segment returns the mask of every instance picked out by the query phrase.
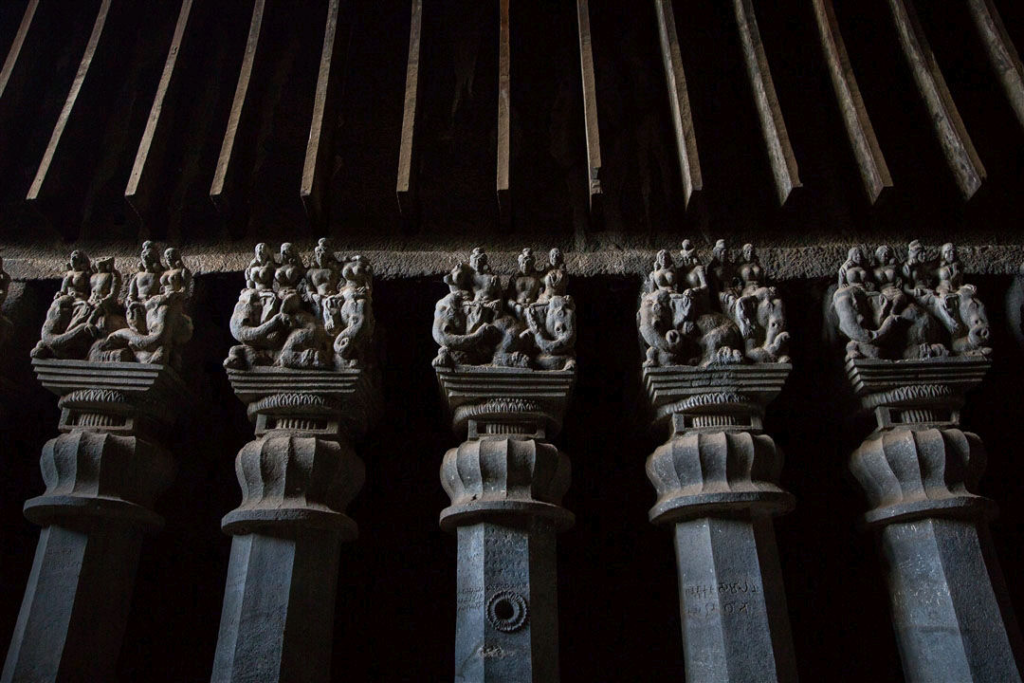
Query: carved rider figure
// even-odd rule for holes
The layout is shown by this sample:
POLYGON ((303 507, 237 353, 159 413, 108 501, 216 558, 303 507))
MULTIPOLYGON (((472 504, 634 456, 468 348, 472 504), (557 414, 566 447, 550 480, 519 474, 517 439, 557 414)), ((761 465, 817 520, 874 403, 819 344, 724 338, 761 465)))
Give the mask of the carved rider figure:
POLYGON ((541 294, 542 282, 535 268, 535 260, 531 248, 524 248, 518 258, 518 273, 511 278, 507 301, 508 309, 521 319, 524 314, 525 309, 538 300, 541 294))
POLYGON ((544 286, 538 301, 545 302, 557 296, 564 296, 567 288, 567 278, 563 255, 560 249, 556 248, 552 248, 549 253, 549 262, 543 280, 544 286))
POLYGON ((155 244, 150 241, 145 241, 142 246, 140 257, 139 271, 133 276, 129 286, 127 302, 143 302, 151 296, 159 294, 161 287, 160 282, 165 269, 161 261, 159 251, 155 244))

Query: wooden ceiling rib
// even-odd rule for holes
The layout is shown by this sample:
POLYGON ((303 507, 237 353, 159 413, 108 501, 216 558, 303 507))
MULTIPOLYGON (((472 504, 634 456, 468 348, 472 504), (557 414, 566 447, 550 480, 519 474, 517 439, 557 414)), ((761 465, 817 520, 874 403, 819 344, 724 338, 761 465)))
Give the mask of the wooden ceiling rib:
POLYGON ((692 198, 702 190, 703 182, 685 73, 682 60, 672 0, 653 0, 658 24, 659 40, 666 81, 682 184, 684 206, 689 207, 692 198))
POLYGON ((798 168, 772 78, 757 22, 752 0, 734 0, 733 4, 745 63, 755 104, 758 114, 780 206, 785 206, 794 191, 802 186, 798 168))
MULTIPOLYGON (((407 54, 394 41, 368 61, 390 77, 381 79, 381 118, 373 144, 388 136, 384 200, 395 187, 385 219, 416 224, 428 210, 434 221, 450 200, 436 197, 454 180, 473 172, 483 213, 497 196, 497 226, 513 227, 514 203, 543 189, 536 179, 564 168, 575 215, 593 221, 614 201, 613 220, 623 222, 622 202, 647 203, 651 190, 670 196, 672 216, 691 216, 694 199, 722 202, 732 190, 723 166, 735 167, 737 155, 763 155, 768 165, 745 168, 741 177, 771 211, 794 206, 790 199, 803 187, 797 149, 810 186, 818 182, 814 155, 822 142, 809 131, 808 96, 836 111, 836 144, 852 151, 842 178, 873 212, 883 196, 901 196, 949 176, 960 193, 949 201, 968 203, 987 182, 988 173, 949 90, 964 96, 962 65, 944 77, 925 32, 936 28, 929 14, 923 26, 910 0, 885 0, 866 29, 844 15, 842 0, 809 0, 806 14, 780 18, 778 7, 744 0, 683 18, 671 0, 653 0, 639 16, 652 52, 624 57, 628 38, 616 34, 616 9, 586 0, 575 0, 575 14, 503 0, 486 0, 486 20, 453 48, 443 35, 466 12, 429 0, 394 0, 384 9, 351 8, 341 0, 226 0, 222 8, 187 0, 159 13, 157 0, 93 0, 76 6, 74 17, 49 0, 22 0, 3 37, 11 44, 0 69, 0 168, 10 179, 0 205, 3 230, 27 213, 71 238, 116 214, 104 194, 116 183, 119 211, 140 219, 117 234, 161 238, 168 204, 198 193, 211 218, 234 236, 274 220, 285 230, 330 228, 332 201, 343 181, 382 183, 380 177, 360 177, 366 153, 353 154, 351 136, 337 134, 348 111, 343 86, 353 67, 338 35, 369 35, 410 18, 407 54), (944 158, 946 169, 915 184, 910 167, 921 150, 903 147, 884 96, 886 79, 861 46, 867 32, 901 54, 908 68, 890 81, 923 103, 930 123, 914 127, 916 145, 944 158), (794 89, 791 36, 819 43, 822 69, 831 86, 807 95, 794 89), (743 121, 749 140, 723 147, 722 114, 743 121), (720 23, 732 49, 700 43, 709 16, 720 23), (519 51, 539 40, 533 24, 546 18, 559 21, 544 49, 519 51), (630 120, 661 92, 656 123, 630 120), (656 70, 659 57, 662 71, 653 87, 634 83, 638 68, 656 70), (736 93, 709 91, 724 72, 736 93), (453 103, 444 100, 456 62, 459 70, 453 103), (571 135, 558 127, 571 110, 571 135), (774 82, 768 56, 781 69, 774 82), (569 43, 570 16, 578 44, 569 43), (652 141, 671 151, 651 153, 652 141), (563 57, 571 52, 581 71, 563 57), (431 33, 443 34, 431 48, 431 33)), ((976 31, 982 49, 970 54, 988 80, 992 71, 1019 126, 1013 141, 1024 131, 1024 67, 992 0, 964 0, 964 29, 976 31)), ((989 136, 977 130, 979 148, 1005 180, 989 136)), ((376 195, 376 188, 359 188, 341 211, 376 195)), ((377 104, 363 81, 358 117, 377 104)), ((963 102, 969 124, 978 129, 976 109, 963 102)), ((935 44, 942 51, 948 41, 940 29, 935 44)))
POLYGON ((968 134, 910 0, 889 0, 889 5, 899 38, 900 45, 921 96, 930 115, 935 134, 959 189, 965 200, 970 200, 981 187, 987 174, 968 134))
POLYGON ((874 205, 884 192, 893 186, 892 177, 880 148, 852 68, 833 8, 831 0, 813 0, 814 9, 823 51, 840 112, 869 202, 874 205))

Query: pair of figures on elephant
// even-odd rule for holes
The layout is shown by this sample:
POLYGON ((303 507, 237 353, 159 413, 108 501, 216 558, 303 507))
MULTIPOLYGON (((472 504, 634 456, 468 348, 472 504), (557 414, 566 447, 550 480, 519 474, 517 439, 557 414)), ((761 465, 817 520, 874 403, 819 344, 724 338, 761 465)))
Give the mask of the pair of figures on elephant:
POLYGON ((921 242, 915 240, 909 244, 907 261, 901 261, 893 248, 887 245, 880 246, 870 262, 859 247, 851 247, 847 259, 840 268, 837 287, 832 297, 832 312, 836 326, 848 339, 847 358, 918 359, 953 355, 982 356, 991 354, 989 325, 983 303, 976 297, 976 287, 963 283, 961 268, 953 244, 942 246, 940 260, 927 260, 921 242))
POLYGON ((148 241, 143 244, 139 269, 129 282, 128 295, 123 305, 119 300, 122 278, 111 257, 91 261, 83 251, 73 251, 60 287, 47 313, 40 340, 31 353, 32 357, 162 364, 180 367, 180 349, 192 337, 193 325, 184 308, 192 292, 192 276, 177 249, 169 248, 164 253, 165 265, 155 244, 148 241))
POLYGON ((647 347, 645 367, 686 364, 700 366, 745 363, 789 362, 785 352, 788 341, 784 306, 773 288, 764 284, 764 272, 751 245, 744 246, 744 262, 737 266, 730 262, 724 240, 717 241, 708 269, 701 264, 691 243, 685 240, 677 266, 668 250, 658 252, 653 271, 649 274, 637 316, 638 330, 647 347))
POLYGON ((461 365, 488 365, 546 370, 571 370, 575 368, 576 313, 572 297, 565 293, 567 277, 561 252, 556 249, 551 250, 549 266, 537 271, 531 249, 524 249, 519 258, 519 269, 502 293, 500 278, 491 271, 486 254, 480 249, 474 249, 468 264, 458 263, 444 279, 450 292, 435 305, 433 336, 440 348, 433 364, 438 367, 451 367, 461 365))
POLYGON ((240 344, 231 348, 224 364, 228 368, 249 369, 255 366, 273 366, 300 369, 353 368, 365 366, 370 360, 368 350, 375 326, 372 308, 372 269, 366 258, 356 256, 342 263, 328 248, 327 239, 321 239, 314 253, 314 266, 307 270, 293 244, 286 243, 281 246, 279 259, 274 258, 265 244, 257 244, 255 256, 246 270, 246 288, 241 291, 229 323, 232 334, 240 344))

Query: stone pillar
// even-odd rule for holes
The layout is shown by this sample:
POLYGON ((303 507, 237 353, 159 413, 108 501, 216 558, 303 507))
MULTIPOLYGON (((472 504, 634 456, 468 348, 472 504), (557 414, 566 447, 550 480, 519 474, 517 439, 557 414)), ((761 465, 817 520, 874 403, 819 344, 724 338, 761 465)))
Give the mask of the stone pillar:
POLYGON ((959 429, 959 411, 965 392, 980 382, 991 363, 985 356, 956 356, 894 362, 880 359, 848 358, 846 371, 865 409, 874 411, 877 427, 851 456, 850 467, 872 506, 865 516, 866 525, 878 534, 886 571, 893 620, 905 675, 908 681, 948 682, 969 681, 1002 682, 1021 681, 1021 639, 986 523, 995 513, 995 503, 974 493, 985 466, 986 453, 979 436, 959 429))
POLYGON ((61 397, 60 435, 45 444, 40 463, 47 491, 25 503, 25 516, 43 528, 19 616, 0 681, 11 683, 26 681, 112 681, 129 610, 143 533, 161 527, 162 519, 151 509, 154 499, 171 482, 175 463, 161 441, 187 394, 177 374, 167 366, 125 362, 98 362, 36 358, 32 363, 42 384, 61 397))
POLYGON ((547 440, 558 429, 576 373, 569 371, 540 372, 527 369, 465 366, 454 369, 438 369, 438 378, 454 417, 455 430, 467 439, 445 455, 441 469, 441 481, 452 502, 441 514, 441 527, 458 535, 457 613, 454 680, 459 683, 514 682, 556 682, 559 678, 556 549, 555 533, 572 526, 573 516, 559 504, 570 483, 570 460, 547 440))
POLYGON ((233 537, 221 621, 211 680, 215 683, 312 683, 329 681, 340 542, 356 539, 357 525, 344 512, 365 481, 364 465, 350 446, 379 412, 380 386, 372 345, 375 327, 372 305, 372 266, 363 256, 343 257, 333 251, 329 238, 320 238, 308 270, 294 244, 283 243, 276 258, 265 243, 257 245, 229 325, 239 345, 231 348, 224 364, 236 395, 247 405, 257 438, 244 446, 236 457, 236 472, 242 492, 242 504, 223 518, 222 529, 233 537))
POLYGON ((228 370, 236 394, 248 404, 249 414, 256 424, 256 439, 244 445, 236 459, 236 472, 242 492, 242 503, 225 517, 221 527, 233 537, 219 634, 212 675, 213 682, 329 681, 340 543, 357 538, 357 524, 343 512, 364 483, 365 469, 349 443, 366 429, 367 419, 374 411, 378 388, 366 370, 300 370, 281 368, 256 368, 248 371, 228 370))
POLYGON ((783 458, 771 437, 762 432, 762 409, 780 390, 792 366, 782 363, 701 368, 684 366, 646 367, 643 378, 655 413, 655 424, 670 429, 670 438, 647 459, 647 473, 659 496, 649 515, 652 522, 674 528, 687 681, 795 681, 797 677, 784 590, 772 520, 793 507, 793 496, 777 486, 783 458))

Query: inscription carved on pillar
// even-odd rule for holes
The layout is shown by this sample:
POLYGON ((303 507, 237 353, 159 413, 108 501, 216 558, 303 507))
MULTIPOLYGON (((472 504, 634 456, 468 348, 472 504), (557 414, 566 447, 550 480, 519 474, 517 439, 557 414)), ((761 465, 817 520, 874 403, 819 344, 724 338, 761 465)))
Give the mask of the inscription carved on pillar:
POLYGON ((223 518, 222 527, 233 539, 212 681, 328 681, 329 677, 340 542, 356 539, 358 526, 344 511, 364 483, 365 467, 350 444, 363 434, 380 409, 380 389, 373 349, 372 268, 361 256, 345 258, 332 252, 328 239, 320 239, 308 269, 292 244, 282 244, 277 258, 261 243, 245 273, 246 282, 229 323, 239 345, 232 347, 224 363, 234 392, 246 404, 257 438, 241 448, 235 464, 243 502, 223 518))
POLYGON ((131 281, 126 301, 120 300, 122 281, 110 258, 92 261, 82 252, 76 250, 42 327, 42 338, 32 353, 32 364, 42 385, 59 396, 61 434, 45 444, 40 463, 47 491, 25 503, 25 516, 44 528, 0 682, 112 680, 128 614, 143 533, 159 528, 163 521, 151 508, 156 497, 170 484, 175 466, 171 454, 163 444, 180 408, 188 402, 188 393, 177 373, 181 348, 191 335, 192 325, 184 310, 191 295, 191 275, 175 249, 166 250, 167 265, 163 264, 153 243, 144 244, 140 271, 131 281))
POLYGON ((767 278, 752 245, 744 245, 740 262, 731 262, 725 241, 719 239, 705 268, 691 243, 685 240, 677 261, 665 250, 659 252, 642 294, 636 323, 646 348, 643 379, 657 429, 667 429, 670 438, 647 459, 647 475, 659 495, 649 519, 674 526, 687 681, 796 681, 796 670, 772 518, 793 508, 793 496, 778 486, 783 456, 762 426, 764 408, 781 390, 791 369, 786 351, 788 340, 784 305, 767 278))
POLYGON ((571 527, 574 516, 560 505, 570 482, 570 459, 548 440, 559 432, 575 378, 576 315, 573 299, 567 292, 567 274, 560 250, 552 249, 547 265, 537 268, 532 250, 524 249, 518 258, 518 271, 505 282, 491 270, 484 251, 474 248, 467 264, 459 262, 445 278, 450 292, 436 304, 432 335, 441 348, 433 363, 457 433, 467 440, 444 455, 440 481, 452 502, 441 514, 441 527, 457 534, 459 551, 455 681, 467 683, 559 680, 555 533, 571 527))
POLYGON ((960 428, 960 412, 966 392, 980 384, 991 364, 988 321, 975 287, 965 283, 954 245, 943 245, 938 258, 929 258, 921 243, 911 242, 906 261, 901 261, 893 248, 880 246, 872 263, 855 247, 840 270, 838 287, 832 299, 836 326, 847 338, 846 373, 863 410, 875 413, 876 428, 853 453, 849 465, 872 507, 864 516, 867 526, 877 531, 886 564, 892 615, 906 678, 915 681, 1021 681, 1021 638, 989 535, 986 519, 995 514, 995 502, 974 493, 987 461, 981 438, 960 428))

